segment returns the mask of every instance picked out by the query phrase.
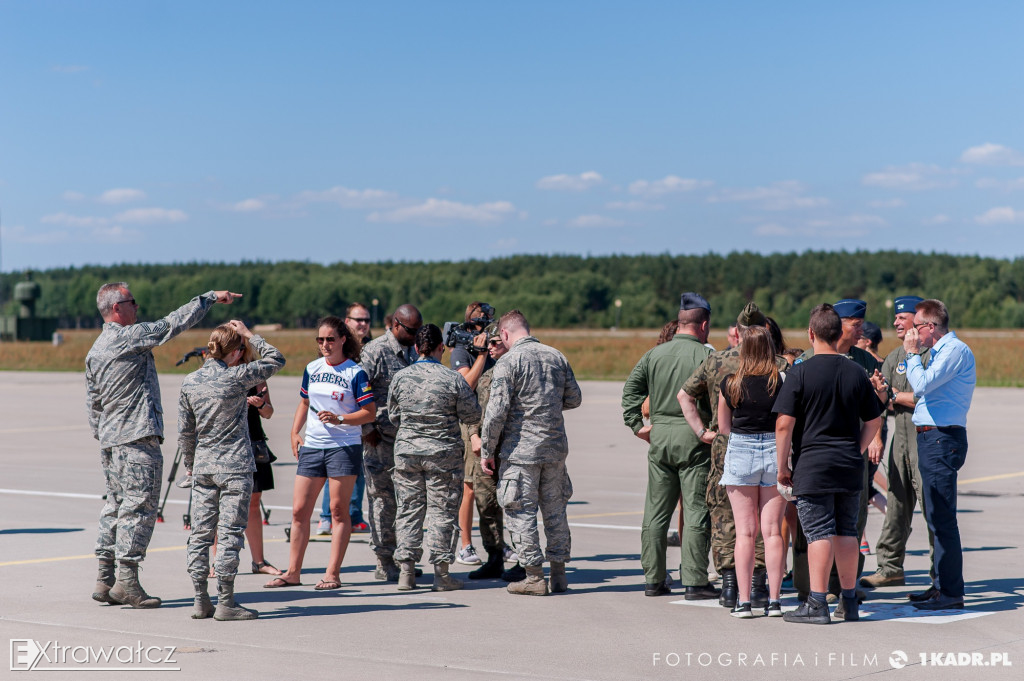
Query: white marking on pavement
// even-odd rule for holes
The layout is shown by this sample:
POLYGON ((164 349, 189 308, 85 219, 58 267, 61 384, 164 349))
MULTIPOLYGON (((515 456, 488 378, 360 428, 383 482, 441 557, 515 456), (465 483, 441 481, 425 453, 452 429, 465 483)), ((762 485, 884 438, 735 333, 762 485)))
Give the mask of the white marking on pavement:
MULTIPOLYGON (((926 624, 945 624, 972 619, 995 614, 995 611, 983 611, 970 609, 937 611, 928 613, 915 608, 910 604, 875 602, 861 604, 859 612, 861 620, 908 622, 926 624)), ((669 601, 674 605, 680 605, 722 609, 716 599, 694 601, 680 600, 669 601)), ((784 612, 795 610, 799 604, 795 597, 782 598, 782 608, 784 612)))

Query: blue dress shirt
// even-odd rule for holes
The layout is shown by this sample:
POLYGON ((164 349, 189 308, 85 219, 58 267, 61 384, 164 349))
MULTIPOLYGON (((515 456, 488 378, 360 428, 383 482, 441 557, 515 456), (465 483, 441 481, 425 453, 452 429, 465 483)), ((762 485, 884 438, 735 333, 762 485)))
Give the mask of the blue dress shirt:
POLYGON ((913 355, 907 358, 907 378, 918 400, 912 419, 914 424, 920 426, 957 426, 966 427, 967 416, 976 382, 975 360, 971 349, 950 330, 938 340, 930 350, 930 359, 928 367, 924 369, 919 355, 913 355))

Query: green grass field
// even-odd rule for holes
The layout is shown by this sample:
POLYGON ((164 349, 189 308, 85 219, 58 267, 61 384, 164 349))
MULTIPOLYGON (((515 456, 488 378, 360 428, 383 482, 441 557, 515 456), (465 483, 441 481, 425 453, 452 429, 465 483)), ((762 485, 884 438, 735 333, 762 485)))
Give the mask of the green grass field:
MULTIPOLYGON (((655 344, 659 330, 556 330, 540 329, 534 334, 542 341, 560 349, 570 360, 578 378, 590 380, 623 380, 643 353, 655 344)), ((977 359, 978 385, 1024 387, 1024 330, 966 330, 957 334, 971 346, 977 359)), ((16 343, 0 343, 0 370, 81 371, 84 367, 84 358, 99 331, 62 330, 66 342, 57 348, 48 342, 16 343)), ((316 356, 313 330, 283 330, 265 333, 266 338, 284 353, 289 361, 284 374, 299 375, 306 363, 316 356)), ((197 346, 206 346, 209 330, 193 330, 154 350, 159 372, 187 373, 198 367, 196 359, 181 367, 173 366, 186 352, 197 346)), ((808 347, 805 330, 788 330, 785 334, 790 347, 808 347)), ((887 331, 882 347, 883 356, 896 346, 896 334, 887 331)), ((718 348, 726 347, 725 330, 712 332, 710 342, 718 348)))

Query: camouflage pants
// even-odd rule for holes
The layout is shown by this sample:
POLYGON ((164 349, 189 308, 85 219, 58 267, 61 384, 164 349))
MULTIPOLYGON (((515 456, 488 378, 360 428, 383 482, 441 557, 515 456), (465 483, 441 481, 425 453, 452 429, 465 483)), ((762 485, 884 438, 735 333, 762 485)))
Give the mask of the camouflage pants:
MULTIPOLYGON (((711 520, 711 553, 716 572, 720 574, 726 569, 735 569, 735 552, 736 531, 734 518, 726 487, 719 484, 723 475, 725 456, 728 445, 728 435, 719 434, 712 442, 710 471, 708 475, 706 501, 711 520)), ((755 569, 765 568, 763 539, 759 531, 755 547, 755 569)))
POLYGON ((498 499, 502 508, 513 546, 523 566, 530 567, 541 566, 545 559, 551 562, 566 562, 570 559, 571 537, 566 514, 567 504, 574 491, 564 461, 538 464, 516 464, 502 459, 498 485, 498 499), (546 553, 541 551, 537 515, 542 514, 547 545, 546 553))
POLYGON ((144 559, 154 530, 159 503, 163 468, 163 460, 158 437, 154 436, 100 451, 106 484, 106 502, 101 512, 95 555, 101 559, 138 563, 144 559))
POLYGON ((216 537, 218 545, 215 572, 218 577, 233 577, 238 573, 239 553, 244 543, 244 534, 248 521, 249 506, 253 483, 253 476, 251 472, 239 473, 199 474, 193 476, 192 497, 192 528, 187 547, 187 568, 193 579, 206 579, 209 573, 209 551, 216 537))
POLYGON ((423 555, 424 525, 426 520, 426 542, 428 550, 428 563, 454 563, 456 543, 459 537, 458 513, 462 497, 464 458, 461 450, 433 455, 400 455, 395 457, 394 480, 398 507, 395 531, 398 546, 393 555, 396 561, 419 561, 423 555))
POLYGON ((363 460, 368 510, 367 517, 371 535, 370 539, 371 547, 378 558, 390 559, 393 555, 396 547, 395 527, 397 506, 394 481, 392 475, 394 465, 393 440, 382 440, 378 445, 372 446, 364 441, 363 446, 363 460))
POLYGON ((472 479, 475 501, 479 517, 479 531, 483 547, 489 555, 495 552, 503 551, 503 513, 497 497, 498 470, 493 474, 484 473, 479 464, 479 457, 475 457, 476 460, 473 469, 474 474, 472 479))

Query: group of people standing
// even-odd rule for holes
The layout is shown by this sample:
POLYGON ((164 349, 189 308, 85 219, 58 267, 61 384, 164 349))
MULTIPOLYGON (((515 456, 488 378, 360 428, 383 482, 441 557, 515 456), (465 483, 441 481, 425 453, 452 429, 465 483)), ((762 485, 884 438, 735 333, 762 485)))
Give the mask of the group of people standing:
MULTIPOLYGON (((426 521, 427 558, 434 568, 433 590, 461 589, 462 582, 449 574, 460 533, 458 518, 466 481, 473 485, 488 560, 469 576, 486 579, 504 575, 503 517, 523 567, 507 588, 511 594, 546 595, 550 590, 542 568, 545 558, 551 563, 550 591, 564 591, 571 544, 565 509, 573 490, 564 463, 569 450, 561 411, 580 406, 581 393, 568 362, 557 350, 536 341, 523 314, 515 309, 478 330, 472 366, 461 372, 441 365, 445 348, 439 327, 425 323, 413 304, 396 308, 384 335, 367 343, 340 317, 326 316, 316 324, 317 357, 305 367, 291 434, 292 451, 297 460, 288 569, 283 574, 262 557, 262 536, 246 530, 259 492, 273 486, 268 449, 259 421, 273 413, 265 380, 285 366, 284 355, 237 319, 217 327, 211 335, 204 365, 184 379, 179 404, 179 442, 190 477, 194 519, 186 563, 195 591, 194 619, 251 620, 259 614, 234 602, 234 586, 244 534, 250 537, 254 572, 273 575, 264 588, 299 587, 314 506, 325 481, 330 492, 331 544, 327 567, 315 590, 340 589, 340 571, 353 527, 348 505, 360 472, 365 475, 371 545, 376 557, 375 578, 398 583, 399 590, 415 589, 426 521), (217 577, 218 601, 215 609, 208 591, 208 579, 217 577), (541 550, 537 514, 542 514, 548 546, 541 550), (211 571, 209 552, 216 543, 219 552, 211 571)), ((105 326, 86 359, 89 416, 94 436, 100 441, 107 491, 96 549, 100 569, 92 597, 99 602, 151 609, 162 602, 146 593, 138 580, 138 563, 144 559, 154 527, 162 477, 162 409, 152 349, 198 323, 215 303, 231 304, 240 294, 211 290, 157 322, 137 323, 137 304, 126 282, 113 282, 100 288, 96 301, 105 326)))
POLYGON ((672 593, 665 566, 666 534, 677 502, 681 504, 682 523, 680 578, 688 600, 717 598, 736 618, 751 618, 755 609, 790 622, 826 624, 834 619, 856 621, 863 593, 856 589, 864 561, 858 546, 865 525, 869 496, 868 463, 879 464, 885 449, 881 428, 888 410, 895 414, 896 425, 888 459, 888 511, 878 547, 878 572, 859 581, 866 588, 904 584, 903 561, 914 506, 919 495, 934 545, 933 585, 924 592, 908 595, 917 609, 933 610, 964 607, 962 555, 956 517, 956 475, 967 453, 966 419, 975 382, 974 357, 950 329, 944 303, 908 295, 895 299, 895 326, 902 345, 881 362, 858 346, 866 311, 865 301, 850 299, 817 306, 810 312, 807 352, 787 349, 777 325, 750 302, 739 315, 732 347, 717 353, 707 344, 711 307, 696 292, 682 295, 675 336, 644 354, 625 383, 622 401, 625 424, 649 445, 649 482, 641 539, 647 596, 672 593), (783 613, 779 600, 789 541, 783 520, 791 500, 798 516, 793 537, 793 582, 802 603, 795 611, 783 613), (709 551, 723 588, 708 583, 709 551), (650 403, 650 424, 643 423, 642 403, 650 403), (837 606, 831 614, 827 605, 834 597, 837 606))

